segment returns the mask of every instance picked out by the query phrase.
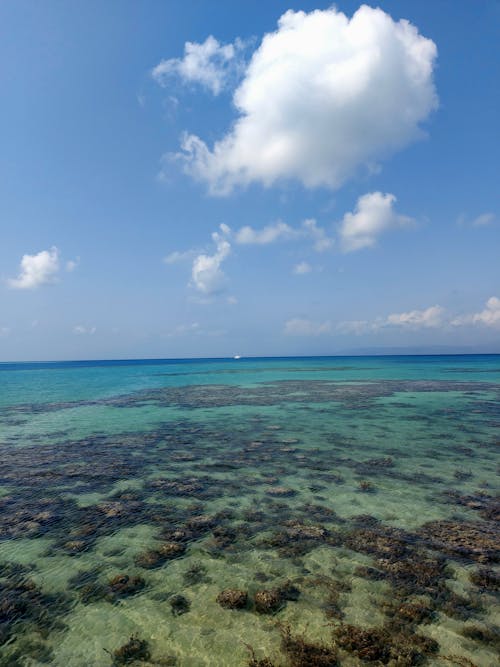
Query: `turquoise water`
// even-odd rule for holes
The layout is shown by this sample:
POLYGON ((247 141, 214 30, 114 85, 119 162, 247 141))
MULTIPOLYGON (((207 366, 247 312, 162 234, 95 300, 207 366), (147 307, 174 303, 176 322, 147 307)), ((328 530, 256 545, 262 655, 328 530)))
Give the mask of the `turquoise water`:
POLYGON ((371 357, 0 364, 0 665, 122 665, 126 664, 195 666, 400 665, 496 666, 499 647, 499 496, 500 356, 485 356, 371 357))

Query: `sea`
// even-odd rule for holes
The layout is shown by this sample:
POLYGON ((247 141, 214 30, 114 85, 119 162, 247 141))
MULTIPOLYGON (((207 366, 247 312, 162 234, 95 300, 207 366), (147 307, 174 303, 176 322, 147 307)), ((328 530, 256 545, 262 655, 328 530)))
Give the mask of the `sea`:
POLYGON ((417 665, 494 667, 500 652, 500 536, 499 531, 500 355, 452 355, 101 361, 0 364, 0 666, 103 667, 122 664, 233 667, 295 667, 321 665, 417 665))

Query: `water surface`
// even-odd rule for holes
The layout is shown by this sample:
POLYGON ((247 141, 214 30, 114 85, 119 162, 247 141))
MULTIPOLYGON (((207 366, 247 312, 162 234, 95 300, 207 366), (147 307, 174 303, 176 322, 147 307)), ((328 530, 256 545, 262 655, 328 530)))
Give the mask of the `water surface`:
POLYGON ((77 666, 124 664, 196 666, 418 664, 493 667, 499 650, 498 488, 500 429, 500 355, 470 356, 364 357, 0 364, 0 664, 77 666))

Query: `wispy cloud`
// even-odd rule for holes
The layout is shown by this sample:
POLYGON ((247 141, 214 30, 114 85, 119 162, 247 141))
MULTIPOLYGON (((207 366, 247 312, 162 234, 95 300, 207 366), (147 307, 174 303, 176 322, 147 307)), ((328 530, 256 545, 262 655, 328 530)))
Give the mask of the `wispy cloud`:
POLYGON ((460 215, 456 223, 461 226, 480 227, 488 226, 493 223, 496 219, 496 215, 492 212, 486 212, 479 215, 474 218, 470 219, 464 214, 460 215))
POLYGON ((302 261, 294 266, 293 271, 294 274, 299 275, 303 275, 311 272, 312 268, 310 264, 304 261, 302 261))
POLYGON ((75 259, 67 261, 65 267, 67 272, 72 272, 79 266, 80 262, 80 257, 76 257, 75 259))
POLYGON ((234 43, 226 44, 221 44, 213 36, 209 36, 203 43, 189 42, 185 43, 183 58, 174 58, 163 60, 152 70, 152 76, 161 86, 167 86, 172 79, 176 77, 186 84, 197 84, 208 90, 214 95, 219 95, 233 80, 235 75, 242 65, 240 56, 245 44, 237 39, 234 43))
POLYGON ((75 326, 74 325, 73 332, 75 335, 93 335, 97 332, 97 327, 93 326, 85 326, 80 324, 75 326))
POLYGON ((266 226, 260 229, 256 229, 249 226, 245 226, 239 229, 235 234, 235 239, 236 243, 244 245, 267 245, 275 242, 279 240, 290 240, 298 237, 298 231, 281 221, 277 222, 266 226))
POLYGON ((196 254, 200 252, 194 249, 191 249, 183 252, 177 251, 173 251, 163 259, 164 263, 169 264, 173 264, 180 263, 184 261, 191 261, 196 254))
POLYGON ((278 242, 284 241, 288 242, 309 239, 313 244, 313 249, 317 252, 323 252, 333 247, 334 243, 334 239, 328 236, 327 232, 317 224, 316 220, 311 218, 303 221, 301 225, 297 227, 293 227, 282 221, 278 221, 259 229, 246 225, 235 232, 235 243, 242 245, 267 245, 278 242))
POLYGON ((331 333, 332 329, 332 325, 329 321, 321 322, 313 321, 308 319, 296 318, 292 318, 285 323, 284 334, 291 336, 318 336, 331 333))
POLYGON ((385 329, 392 328, 411 329, 415 330, 442 327, 447 323, 445 317, 445 311, 440 305, 436 305, 420 310, 416 309, 398 313, 392 313, 385 317, 378 317, 373 320, 360 320, 344 321, 339 323, 336 328, 338 332, 359 335, 370 332, 374 333, 385 329))
POLYGON ((182 324, 178 325, 168 332, 167 335, 171 337, 183 336, 199 332, 200 330, 200 324, 197 322, 193 322, 188 324, 182 324))

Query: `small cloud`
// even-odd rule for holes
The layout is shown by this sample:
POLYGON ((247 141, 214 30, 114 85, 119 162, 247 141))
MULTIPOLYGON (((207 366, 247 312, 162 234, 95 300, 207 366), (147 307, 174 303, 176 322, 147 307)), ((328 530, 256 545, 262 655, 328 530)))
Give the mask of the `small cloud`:
POLYGON ((190 334, 197 333, 200 329, 200 325, 197 321, 189 324, 182 324, 177 326, 167 334, 170 337, 180 336, 184 336, 190 334))
POLYGON ((327 236, 327 235, 324 229, 318 226, 315 219, 307 219, 302 224, 303 228, 308 236, 313 240, 314 244, 313 246, 315 251, 320 253, 328 250, 332 248, 334 244, 334 239, 327 236))
POLYGON ((94 335, 98 329, 94 326, 90 327, 88 327, 81 325, 76 325, 73 329, 73 333, 76 335, 94 335))
POLYGON ((79 266, 80 262, 80 257, 77 257, 73 260, 68 260, 66 263, 66 267, 65 267, 67 272, 72 272, 79 266))
POLYGON ((234 43, 226 44, 219 43, 211 34, 203 43, 185 42, 183 58, 173 58, 161 61, 152 71, 152 76, 161 86, 166 87, 171 79, 177 77, 185 84, 197 84, 208 90, 215 96, 219 95, 230 82, 241 67, 240 55, 244 45, 242 41, 237 39, 234 43))
POLYGON ((9 335, 11 330, 10 328, 5 326, 1 326, 0 329, 0 337, 5 337, 9 335))
POLYGON ((245 226, 236 232, 235 237, 236 243, 249 245, 253 244, 260 245, 266 245, 281 240, 288 240, 296 238, 298 233, 284 222, 278 221, 259 230, 255 229, 250 226, 245 226))
POLYGON ((399 326, 409 328, 434 328, 443 325, 443 318, 444 308, 436 305, 423 310, 414 310, 406 312, 393 314, 389 315, 382 326, 399 326))
POLYGON ((333 238, 329 238, 324 229, 318 226, 316 220, 312 219, 308 219, 303 222, 299 228, 294 228, 282 221, 277 222, 266 226, 260 229, 255 229, 248 225, 241 228, 235 233, 235 242, 242 245, 266 245, 280 241, 295 241, 305 239, 311 239, 313 242, 313 247, 316 252, 323 252, 330 249, 334 244, 333 238))
POLYGON ((345 321, 338 324, 336 328, 340 333, 349 334, 360 335, 368 331, 373 330, 373 326, 368 321, 364 320, 353 320, 349 321, 345 321))
POLYGON ((20 264, 20 272, 17 278, 11 279, 8 282, 11 288, 16 289, 35 289, 43 285, 57 282, 57 275, 59 271, 59 251, 57 247, 53 246, 50 250, 45 250, 33 255, 24 254, 20 264))
POLYGON ((322 323, 300 318, 294 318, 287 321, 285 324, 284 334, 292 336, 317 336, 330 333, 332 329, 331 323, 327 321, 322 323))
POLYGON ((472 226, 476 227, 481 226, 485 226, 491 224, 495 219, 495 214, 490 212, 484 213, 476 217, 472 222, 472 226))
POLYGON ((500 298, 493 296, 487 300, 485 308, 481 311, 477 313, 456 317, 451 323, 453 326, 474 325, 480 325, 493 328, 500 328, 500 298))
POLYGON ((460 215, 456 223, 460 226, 481 227, 487 226, 491 224, 495 221, 496 217, 495 213, 489 212, 485 212, 470 220, 463 214, 460 215))
POLYGON ((178 263, 192 259, 193 257, 199 251, 193 250, 189 250, 183 252, 175 251, 166 256, 163 260, 167 265, 178 263))
POLYGON ((312 268, 310 264, 304 261, 302 261, 294 266, 293 271, 294 274, 299 275, 303 275, 311 272, 312 268))
POLYGON ((403 228, 410 226, 414 221, 410 217, 397 214, 392 208, 397 198, 392 194, 383 194, 379 192, 374 192, 363 195, 358 199, 354 212, 349 212, 345 214, 340 226, 340 235, 344 252, 350 252, 375 245, 380 235, 390 229, 403 228))
POLYGON ((413 310, 405 312, 391 314, 386 317, 378 317, 371 321, 365 320, 356 320, 340 322, 335 329, 341 333, 359 335, 370 332, 378 332, 389 327, 398 327, 408 329, 435 328, 445 325, 444 316, 444 309, 440 306, 436 305, 422 310, 413 310))
POLYGON ((213 232, 212 237, 216 247, 215 252, 211 255, 203 253, 196 256, 193 261, 191 275, 191 286, 204 295, 211 295, 221 291, 225 281, 225 275, 221 268, 222 263, 229 255, 231 251, 231 245, 227 238, 230 233, 230 228, 223 224, 219 226, 220 232, 213 232))
POLYGON ((238 299, 234 296, 228 296, 226 300, 229 305, 235 305, 239 303, 238 299))

